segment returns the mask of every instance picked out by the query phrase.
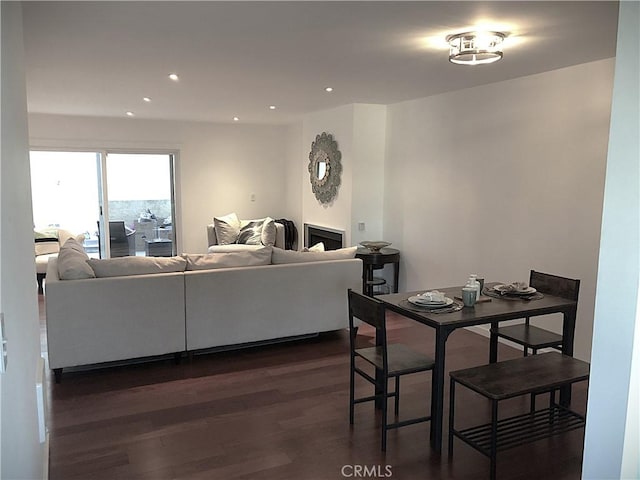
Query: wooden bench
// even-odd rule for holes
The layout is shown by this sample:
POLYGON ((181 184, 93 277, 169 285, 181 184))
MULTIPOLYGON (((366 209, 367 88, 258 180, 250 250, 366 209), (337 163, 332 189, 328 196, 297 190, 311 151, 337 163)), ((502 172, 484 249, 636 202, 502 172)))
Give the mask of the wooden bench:
POLYGON ((498 405, 499 401, 523 395, 553 392, 560 387, 587 380, 589 376, 589 364, 571 357, 556 352, 552 352, 461 370, 450 372, 449 441, 448 445, 449 459, 453 454, 453 439, 457 437, 490 458, 490 479, 496 479, 496 457, 498 451, 503 450, 584 427, 585 417, 562 406, 555 403, 555 395, 550 395, 549 407, 538 410, 532 408, 529 412, 516 416, 502 419, 498 419, 498 405), (491 423, 456 430, 454 422, 455 392, 455 383, 459 383, 483 396, 491 401, 491 423))

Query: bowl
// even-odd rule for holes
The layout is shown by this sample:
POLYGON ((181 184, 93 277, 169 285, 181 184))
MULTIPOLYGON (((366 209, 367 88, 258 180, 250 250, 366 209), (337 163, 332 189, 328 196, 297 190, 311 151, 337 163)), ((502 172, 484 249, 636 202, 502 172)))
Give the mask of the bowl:
POLYGON ((392 244, 390 242, 380 241, 364 241, 359 244, 368 249, 372 252, 378 252, 383 248, 388 246, 392 244))

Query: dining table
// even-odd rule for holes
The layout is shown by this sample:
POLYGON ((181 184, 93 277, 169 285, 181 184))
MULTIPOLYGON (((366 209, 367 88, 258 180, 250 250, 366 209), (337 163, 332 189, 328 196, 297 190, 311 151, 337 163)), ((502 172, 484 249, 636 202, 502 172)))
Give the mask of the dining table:
MULTIPOLYGON (((442 448, 446 345, 449 335, 457 329, 467 327, 482 325, 491 325, 492 329, 496 329, 500 322, 528 317, 559 313, 563 315, 562 337, 563 335, 562 353, 573 357, 573 350, 577 305, 577 301, 547 294, 540 294, 533 297, 503 297, 496 295, 486 298, 471 307, 464 307, 461 300, 455 298, 461 295, 462 286, 436 288, 454 301, 453 308, 434 310, 421 307, 409 302, 409 298, 427 290, 381 295, 375 297, 384 303, 386 309, 435 329, 435 365, 432 373, 431 424, 430 440, 432 449, 439 454, 442 448)), ((497 362, 498 336, 491 332, 489 342, 489 363, 497 362)), ((565 406, 569 405, 571 392, 570 387, 561 388, 560 403, 565 406)), ((498 282, 485 283, 484 293, 493 292, 493 286, 502 285, 498 282)))

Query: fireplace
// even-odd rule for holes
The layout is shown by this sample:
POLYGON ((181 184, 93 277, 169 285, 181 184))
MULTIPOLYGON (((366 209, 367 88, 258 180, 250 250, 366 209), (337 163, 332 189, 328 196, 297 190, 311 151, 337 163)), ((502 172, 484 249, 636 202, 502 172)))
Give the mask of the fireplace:
POLYGON ((305 223, 304 226, 304 245, 308 248, 322 241, 326 250, 335 250, 344 247, 344 231, 305 223))

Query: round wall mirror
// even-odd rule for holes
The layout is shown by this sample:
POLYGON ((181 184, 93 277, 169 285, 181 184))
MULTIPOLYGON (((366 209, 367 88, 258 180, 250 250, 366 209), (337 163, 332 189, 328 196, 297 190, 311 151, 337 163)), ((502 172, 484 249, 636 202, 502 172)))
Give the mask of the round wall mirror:
POLYGON ((319 201, 324 204, 329 203, 335 198, 340 182, 340 177, 342 169, 341 162, 341 154, 337 147, 337 144, 331 135, 324 132, 316 137, 315 141, 312 144, 309 156, 309 161, 308 170, 310 174, 310 182, 312 186, 312 190, 319 201))

